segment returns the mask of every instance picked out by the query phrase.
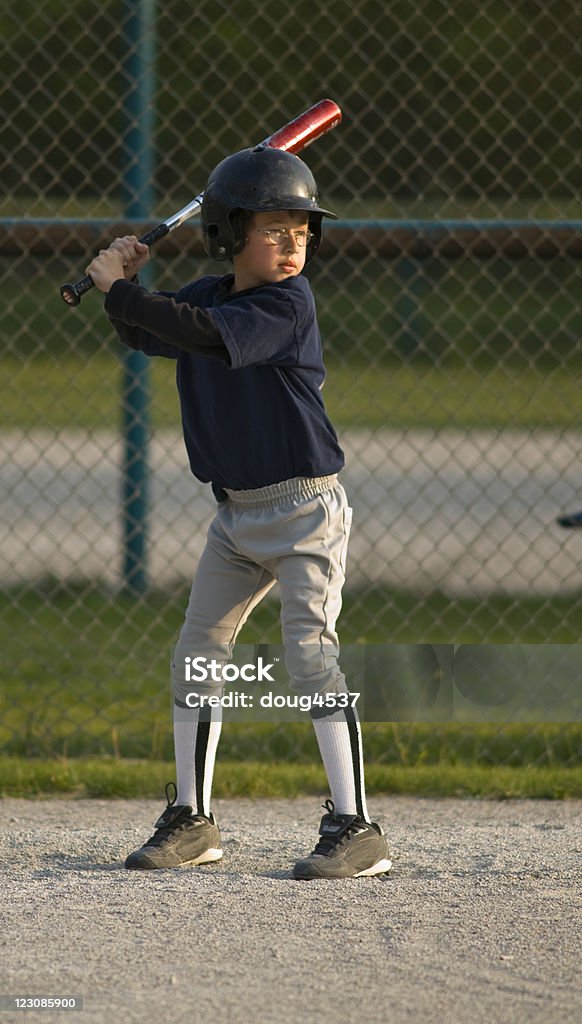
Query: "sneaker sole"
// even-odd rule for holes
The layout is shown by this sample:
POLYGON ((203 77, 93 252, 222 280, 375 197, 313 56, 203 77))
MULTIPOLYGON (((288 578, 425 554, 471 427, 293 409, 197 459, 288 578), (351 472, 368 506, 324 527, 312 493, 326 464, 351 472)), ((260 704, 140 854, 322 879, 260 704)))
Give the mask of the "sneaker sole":
POLYGON ((389 874, 393 862, 387 859, 383 859, 370 868, 357 873, 353 877, 357 877, 372 876, 382 874, 389 874))
POLYGON ((222 849, 218 848, 210 848, 198 857, 198 858, 185 862, 180 866, 194 866, 207 863, 215 862, 221 859, 223 855, 222 849))
POLYGON ((345 879, 361 877, 371 877, 389 873, 393 863, 388 859, 382 859, 372 866, 361 871, 350 874, 323 874, 325 873, 309 874, 293 873, 294 878, 301 881, 334 879, 345 879))
POLYGON ((177 864, 156 864, 151 862, 145 863, 143 862, 150 859, 145 856, 141 862, 131 864, 125 863, 126 869, 133 870, 159 870, 181 868, 215 862, 221 859, 223 855, 222 849, 218 848, 209 848, 196 858, 177 864))

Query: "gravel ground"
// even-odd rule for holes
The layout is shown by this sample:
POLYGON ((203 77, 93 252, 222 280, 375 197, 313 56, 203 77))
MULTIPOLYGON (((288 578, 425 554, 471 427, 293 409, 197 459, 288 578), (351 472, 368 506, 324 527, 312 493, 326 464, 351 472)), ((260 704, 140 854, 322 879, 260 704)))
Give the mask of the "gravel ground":
POLYGON ((290 878, 291 863, 314 845, 320 813, 318 800, 216 800, 214 808, 223 830, 224 860, 198 869, 127 873, 122 858, 148 835, 162 804, 144 800, 121 801, 83 800, 1 800, 0 875, 3 900, 0 922, 1 994, 83 995, 84 1012, 0 1012, 0 1022, 57 1021, 102 1024, 168 1021, 187 1024, 217 1020, 224 1024, 308 1024, 318 1020, 360 1019, 368 1024, 531 1024, 568 1024, 582 1020, 580 866, 582 802, 435 800, 381 797, 373 799, 371 810, 389 834, 394 863, 391 878, 299 883, 290 878))

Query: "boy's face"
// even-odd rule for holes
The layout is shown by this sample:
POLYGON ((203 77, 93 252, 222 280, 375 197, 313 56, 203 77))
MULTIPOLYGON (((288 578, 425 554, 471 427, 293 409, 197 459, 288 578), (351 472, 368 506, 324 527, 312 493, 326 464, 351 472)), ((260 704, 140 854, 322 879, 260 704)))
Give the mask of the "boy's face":
POLYGON ((305 264, 307 248, 305 244, 299 244, 295 233, 308 231, 308 214, 303 211, 277 211, 254 213, 246 233, 246 243, 244 249, 233 258, 235 278, 235 292, 269 283, 277 283, 300 273, 305 264), (268 229, 281 229, 286 232, 278 244, 272 244, 273 237, 264 233, 268 229))

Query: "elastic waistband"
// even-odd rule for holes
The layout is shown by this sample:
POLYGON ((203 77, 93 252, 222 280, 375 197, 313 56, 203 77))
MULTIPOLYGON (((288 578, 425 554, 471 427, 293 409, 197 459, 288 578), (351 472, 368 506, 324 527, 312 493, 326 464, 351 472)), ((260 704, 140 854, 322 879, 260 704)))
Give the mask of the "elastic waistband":
POLYGON ((332 489, 337 483, 337 474, 313 478, 292 478, 261 488, 249 490, 236 490, 224 489, 232 502, 248 507, 267 507, 276 506, 287 500, 302 500, 314 497, 332 489))

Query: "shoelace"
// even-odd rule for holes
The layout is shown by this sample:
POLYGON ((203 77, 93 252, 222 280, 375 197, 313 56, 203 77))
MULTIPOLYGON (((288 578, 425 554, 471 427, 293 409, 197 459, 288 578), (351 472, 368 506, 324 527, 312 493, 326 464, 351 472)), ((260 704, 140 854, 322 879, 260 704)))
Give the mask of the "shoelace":
POLYGON ((158 828, 150 838, 145 845, 153 846, 157 846, 161 845, 170 839, 177 831, 184 831, 187 825, 192 819, 188 816, 183 818, 178 817, 171 822, 158 828))
MULTIPOLYGON (((322 836, 317 843, 311 855, 325 855, 333 851, 339 845, 346 841, 351 839, 354 832, 358 830, 359 826, 358 819, 348 824, 340 834, 333 836, 322 836)), ((337 817, 335 814, 335 806, 332 800, 328 799, 322 806, 332 818, 337 817)))
MULTIPOLYGON (((166 825, 159 827, 145 844, 147 846, 158 846, 162 845, 172 837, 175 832, 185 830, 187 825, 192 819, 189 814, 182 817, 178 817, 166 825)), ((166 783, 165 792, 167 803, 166 811, 176 803, 177 797, 177 788, 174 782, 166 783)), ((198 816, 202 818, 205 816, 198 816)))

